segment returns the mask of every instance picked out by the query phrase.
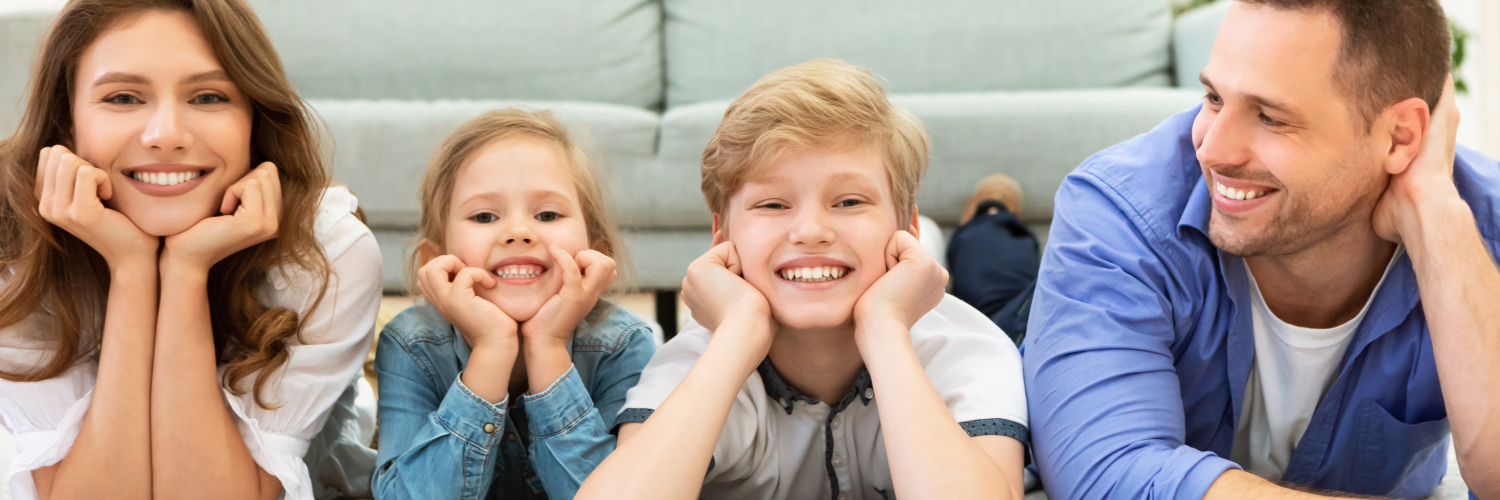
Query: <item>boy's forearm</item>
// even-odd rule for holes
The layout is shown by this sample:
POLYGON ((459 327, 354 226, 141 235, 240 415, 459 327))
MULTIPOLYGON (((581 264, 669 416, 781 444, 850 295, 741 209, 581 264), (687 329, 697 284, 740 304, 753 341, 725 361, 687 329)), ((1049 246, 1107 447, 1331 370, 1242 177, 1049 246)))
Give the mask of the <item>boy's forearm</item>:
POLYGON ((765 339, 772 335, 763 322, 741 321, 726 318, 702 355, 682 381, 648 419, 628 435, 623 435, 615 450, 582 485, 577 498, 651 498, 690 499, 698 497, 716 444, 739 390, 763 358, 765 339))
POLYGON ((903 498, 1010 498, 1020 491, 1020 485, 1011 485, 997 465, 956 422, 927 376, 912 347, 908 329, 901 323, 892 321, 856 324, 862 355, 871 377, 881 423, 881 430, 897 495, 903 498))

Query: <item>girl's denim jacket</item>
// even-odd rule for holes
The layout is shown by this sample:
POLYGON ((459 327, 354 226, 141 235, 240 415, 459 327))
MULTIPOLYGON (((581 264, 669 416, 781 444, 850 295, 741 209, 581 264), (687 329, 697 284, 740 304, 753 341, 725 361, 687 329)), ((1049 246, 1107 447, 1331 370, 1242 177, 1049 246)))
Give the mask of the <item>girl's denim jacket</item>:
POLYGON ((615 448, 615 437, 609 433, 628 390, 634 386, 655 350, 652 329, 638 317, 602 299, 577 328, 569 348, 573 367, 542 393, 491 404, 469 391, 458 378, 472 351, 459 332, 423 300, 405 310, 386 325, 379 336, 375 366, 378 377, 378 467, 371 480, 375 498, 554 498, 571 499, 586 477, 615 448))

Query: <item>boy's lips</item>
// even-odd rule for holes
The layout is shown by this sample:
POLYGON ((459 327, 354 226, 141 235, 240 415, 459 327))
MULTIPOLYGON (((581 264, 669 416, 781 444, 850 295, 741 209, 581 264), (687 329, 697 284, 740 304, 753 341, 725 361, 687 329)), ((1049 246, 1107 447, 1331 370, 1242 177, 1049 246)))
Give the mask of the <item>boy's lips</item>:
POLYGON ((548 268, 540 259, 529 256, 517 256, 504 259, 497 263, 491 268, 491 272, 500 283, 511 285, 526 285, 531 284, 539 280, 541 276, 547 272, 548 268))
POLYGON ((853 267, 841 260, 825 257, 801 257, 784 262, 779 265, 774 273, 779 280, 804 290, 820 290, 830 288, 840 282, 853 272, 853 267))

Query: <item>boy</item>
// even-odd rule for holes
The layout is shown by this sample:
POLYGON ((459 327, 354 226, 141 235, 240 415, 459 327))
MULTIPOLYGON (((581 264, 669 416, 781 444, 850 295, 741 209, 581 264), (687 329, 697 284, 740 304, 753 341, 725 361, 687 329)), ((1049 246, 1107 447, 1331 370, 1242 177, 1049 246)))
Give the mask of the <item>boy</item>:
POLYGON ((949 276, 918 244, 915 197, 927 163, 927 139, 917 120, 892 107, 871 74, 839 61, 819 60, 771 73, 732 103, 704 154, 702 190, 714 216, 714 247, 689 267, 682 294, 695 319, 649 363, 616 421, 620 446, 585 482, 579 498, 904 498, 1020 498, 1027 417, 1019 354, 1002 332, 981 313, 942 292, 949 276))

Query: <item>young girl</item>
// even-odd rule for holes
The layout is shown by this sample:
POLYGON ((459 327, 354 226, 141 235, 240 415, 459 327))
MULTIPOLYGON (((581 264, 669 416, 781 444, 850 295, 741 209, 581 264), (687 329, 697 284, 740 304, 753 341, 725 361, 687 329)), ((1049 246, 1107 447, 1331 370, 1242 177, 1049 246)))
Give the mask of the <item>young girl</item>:
POLYGON ((375 365, 379 380, 379 468, 373 480, 376 498, 571 498, 585 477, 614 449, 610 430, 626 395, 655 351, 650 328, 639 318, 599 297, 612 283, 623 244, 606 210, 599 179, 559 122, 548 112, 503 110, 486 113, 462 125, 439 149, 429 167, 422 188, 422 214, 414 280, 425 298, 393 319, 380 334, 375 365))
MULTIPOLYGON (((8 474, 13 498, 314 498, 314 491, 331 494, 316 480, 327 446, 316 439, 337 399, 347 397, 366 353, 380 296, 380 258, 372 234, 353 216, 357 202, 346 189, 331 188, 310 113, 288 84, 276 54, 253 12, 241 0, 74 0, 62 9, 41 50, 23 120, 15 134, 0 144, 0 376, 0 422, 14 435, 19 453, 8 474)), ((360 461, 341 451, 340 473, 357 471, 360 461)))

